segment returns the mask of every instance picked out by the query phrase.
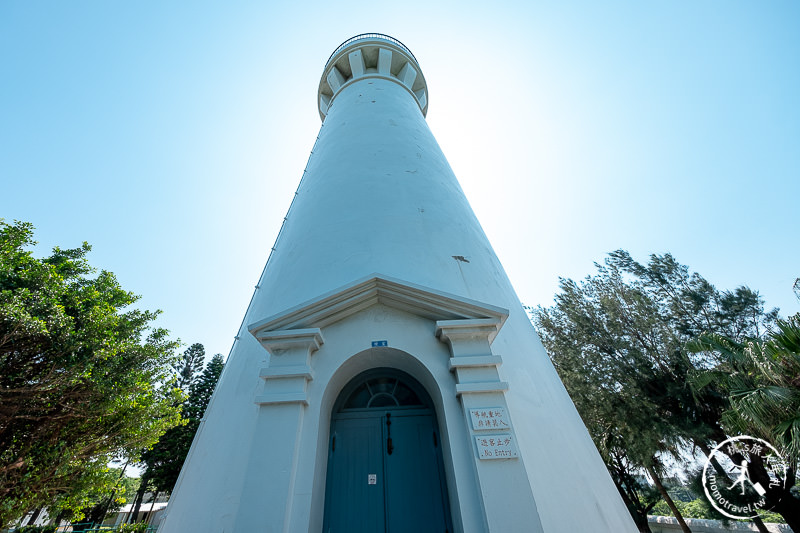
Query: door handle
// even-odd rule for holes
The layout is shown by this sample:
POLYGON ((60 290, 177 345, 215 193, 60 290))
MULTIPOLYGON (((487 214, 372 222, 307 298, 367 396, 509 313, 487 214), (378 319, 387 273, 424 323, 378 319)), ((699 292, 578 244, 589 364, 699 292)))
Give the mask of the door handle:
POLYGON ((386 413, 387 436, 387 454, 390 455, 393 453, 393 447, 391 435, 391 413, 386 413))

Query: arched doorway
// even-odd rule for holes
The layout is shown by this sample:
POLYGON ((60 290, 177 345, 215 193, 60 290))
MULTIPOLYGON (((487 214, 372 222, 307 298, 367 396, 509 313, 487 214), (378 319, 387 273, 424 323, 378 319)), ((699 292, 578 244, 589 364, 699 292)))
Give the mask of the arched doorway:
POLYGON ((324 524, 323 533, 443 533, 452 531, 446 485, 444 477, 440 439, 432 402, 422 386, 410 376, 395 369, 379 368, 359 374, 343 389, 333 408, 328 454, 324 524))

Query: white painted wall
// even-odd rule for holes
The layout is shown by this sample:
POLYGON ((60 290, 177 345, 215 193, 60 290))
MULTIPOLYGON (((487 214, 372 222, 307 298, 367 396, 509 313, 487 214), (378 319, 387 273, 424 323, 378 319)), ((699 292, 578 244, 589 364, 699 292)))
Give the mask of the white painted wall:
MULTIPOLYGON (((443 438, 445 467, 457 532, 542 530, 546 532, 601 531, 620 532, 636 530, 598 454, 430 130, 412 93, 394 79, 368 76, 344 86, 333 99, 286 222, 250 308, 181 475, 162 527, 163 532, 215 531, 234 532, 321 532, 330 409, 343 385, 362 370, 377 366, 395 366, 417 378, 434 398, 443 438), (476 484, 478 467, 452 374, 448 369, 449 348, 435 337, 434 322, 381 304, 321 329, 324 343, 311 357, 315 378, 307 384, 308 404, 256 405, 253 400, 265 388, 258 372, 269 364, 269 354, 247 330, 247 326, 375 273, 510 310, 509 316, 490 349, 504 360, 499 377, 510 385, 505 398, 518 443, 520 459, 493 462, 496 469, 523 469, 505 491, 483 491, 476 484), (370 349, 370 340, 389 339, 388 349, 370 349)), ((252 246, 270 248, 270 237, 251 227, 252 246)), ((242 209, 258 209, 258 200, 242 190, 242 209)))

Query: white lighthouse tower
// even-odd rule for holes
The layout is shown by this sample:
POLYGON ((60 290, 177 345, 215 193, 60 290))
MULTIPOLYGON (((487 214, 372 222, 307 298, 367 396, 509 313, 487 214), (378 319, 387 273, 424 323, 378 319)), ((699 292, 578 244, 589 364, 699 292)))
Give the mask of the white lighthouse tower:
POLYGON ((323 533, 633 532, 637 530, 427 123, 428 89, 418 63, 407 47, 385 34, 363 34, 343 42, 327 61, 319 84, 317 104, 324 123, 302 179, 168 507, 162 533, 222 533, 300 532, 323 533))

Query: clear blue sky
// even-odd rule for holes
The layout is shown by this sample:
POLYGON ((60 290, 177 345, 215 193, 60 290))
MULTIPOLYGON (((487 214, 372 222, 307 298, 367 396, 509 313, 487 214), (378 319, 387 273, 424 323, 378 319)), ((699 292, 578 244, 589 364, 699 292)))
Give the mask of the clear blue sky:
POLYGON ((431 93, 428 121, 525 305, 551 305, 559 277, 583 278, 610 251, 622 247, 642 261, 651 253, 669 252, 724 290, 746 283, 786 315, 800 310, 790 286, 800 274, 798 203, 800 196, 800 3, 795 1, 545 2, 355 2, 283 3, 231 1, 1 1, 0 5, 0 217, 33 222, 43 256, 50 247, 92 243, 91 264, 115 272, 124 287, 142 295, 142 307, 164 310, 160 323, 185 343, 204 342, 209 353, 227 353, 303 170, 320 124, 314 98, 324 62, 340 42, 357 33, 376 31, 391 34, 409 46, 421 64, 431 93))

